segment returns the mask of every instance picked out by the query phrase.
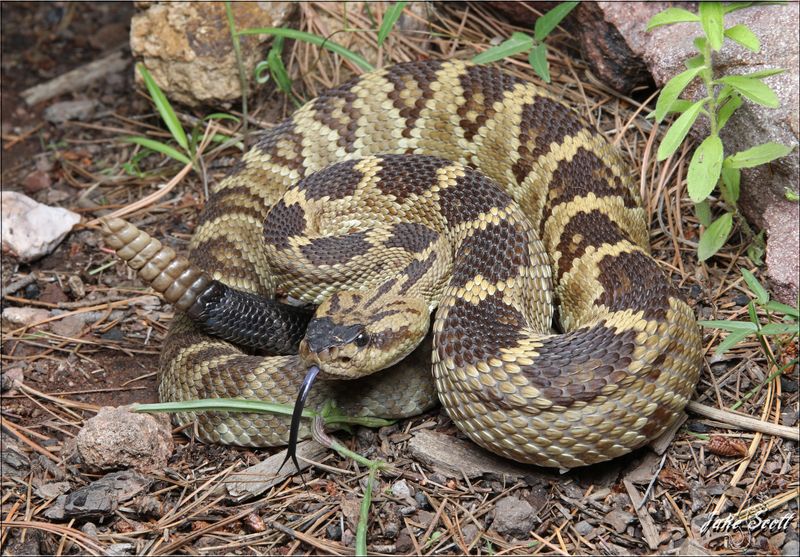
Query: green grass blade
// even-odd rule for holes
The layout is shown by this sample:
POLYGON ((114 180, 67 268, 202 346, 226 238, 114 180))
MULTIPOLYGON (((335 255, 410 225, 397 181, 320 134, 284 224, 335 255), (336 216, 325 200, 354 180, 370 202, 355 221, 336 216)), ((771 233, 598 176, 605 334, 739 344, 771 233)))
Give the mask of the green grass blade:
POLYGON ((401 15, 404 8, 408 1, 398 1, 390 6, 385 13, 377 37, 377 43, 380 48, 391 31, 393 27, 401 15))
POLYGON ((800 310, 796 307, 794 308, 786 304, 784 304, 775 300, 770 300, 764 307, 769 310, 775 312, 782 313, 796 320, 800 315, 800 310))
POLYGON ((189 143, 185 132, 167 98, 157 84, 150 73, 143 64, 139 63, 137 68, 144 81, 150 95, 162 119, 165 123, 176 142, 189 154, 189 143))
POLYGON ((473 57, 472 62, 479 64, 484 64, 500 60, 513 55, 530 49, 533 45, 533 38, 521 32, 515 32, 509 39, 473 57))
POLYGON ((760 305, 766 304, 769 300, 769 295, 767 291, 750 271, 742 267, 741 272, 746 283, 756 297, 756 302, 760 305))
POLYGON ((162 154, 185 164, 191 164, 192 162, 188 156, 171 146, 158 141, 143 137, 130 136, 122 138, 124 142, 137 144, 162 154))
POLYGON ((550 10, 536 20, 534 30, 534 36, 537 41, 541 41, 545 39, 560 22, 580 3, 576 1, 567 1, 561 3, 550 10))
POLYGON ((701 320, 697 322, 702 326, 708 328, 716 328, 726 330, 731 332, 744 331, 750 333, 754 333, 758 330, 758 326, 754 323, 746 321, 711 320, 701 320))
POLYGON ((237 35, 254 35, 267 34, 307 42, 314 45, 325 48, 339 55, 355 64, 364 71, 371 71, 375 68, 362 57, 339 44, 325 38, 299 30, 282 28, 250 28, 237 31, 237 35))
POLYGON ((741 341, 754 333, 746 331, 737 331, 729 333, 727 336, 718 346, 715 351, 715 356, 721 356, 741 341))
POLYGON ((769 323, 761 327, 760 334, 765 335, 781 335, 786 334, 793 335, 798 334, 798 329, 799 325, 796 323, 769 323))

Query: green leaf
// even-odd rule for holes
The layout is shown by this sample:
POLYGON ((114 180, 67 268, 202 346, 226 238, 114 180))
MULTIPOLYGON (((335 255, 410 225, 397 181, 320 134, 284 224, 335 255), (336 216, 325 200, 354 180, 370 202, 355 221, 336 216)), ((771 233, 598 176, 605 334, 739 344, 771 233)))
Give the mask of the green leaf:
POLYGON ((764 236, 765 231, 761 230, 752 240, 747 249, 747 257, 757 266, 763 265, 763 258, 766 248, 764 236))
POLYGON ((773 69, 769 69, 757 71, 749 74, 745 74, 744 77, 755 78, 763 78, 781 74, 785 72, 786 70, 778 68, 773 69))
POLYGON ((737 153, 728 157, 726 163, 732 168, 749 168, 761 165, 788 155, 794 148, 773 142, 768 142, 737 153))
POLYGON ((167 98, 161 90, 149 72, 143 64, 140 63, 136 65, 144 81, 150 95, 162 119, 165 123, 176 142, 188 153, 189 147, 187 136, 167 98))
POLYGON ((526 34, 519 32, 514 32, 510 38, 500 44, 490 48, 472 58, 472 62, 479 64, 494 62, 530 49, 533 45, 533 38, 526 34))
POLYGON ((771 88, 758 79, 742 76, 729 76, 718 79, 718 82, 729 84, 745 97, 761 105, 776 109, 780 104, 777 96, 771 88))
POLYGON ((398 1, 390 6, 385 13, 377 37, 377 43, 380 48, 383 43, 402 13, 407 1, 398 1))
POLYGON ((721 2, 713 2, 707 1, 705 2, 700 2, 699 9, 700 21, 706 36, 713 50, 718 51, 721 49, 723 43, 724 27, 724 10, 721 2))
POLYGON ((657 161, 663 161, 676 151, 687 134, 689 130, 697 118, 707 99, 703 99, 694 103, 674 122, 665 135, 660 144, 657 153, 657 161))
POLYGON ((676 75, 667 82, 661 92, 658 98, 655 110, 655 120, 660 123, 662 121, 672 105, 687 86, 705 66, 701 66, 686 70, 676 75))
POLYGON ((715 351, 715 356, 721 356, 743 340, 754 333, 738 331, 733 333, 728 334, 726 338, 720 343, 715 351))
POLYGON ((695 14, 684 9, 671 7, 664 10, 655 15, 648 21, 646 30, 648 31, 656 27, 670 24, 686 22, 695 22, 699 21, 699 17, 695 14))
POLYGON ((684 61, 684 64, 688 69, 700 67, 705 65, 705 57, 701 54, 691 57, 684 61))
POLYGON ((796 202, 800 200, 800 195, 799 193, 792 190, 788 187, 784 187, 784 194, 787 200, 796 202))
POLYGON ((267 27, 265 28, 250 28, 237 31, 237 35, 256 35, 267 34, 307 42, 314 45, 325 48, 335 53, 352 62, 363 71, 371 71, 375 68, 362 57, 339 44, 332 41, 326 38, 302 31, 288 28, 277 28, 267 27))
POLYGON ((705 261, 719 251, 727 239, 732 229, 732 213, 725 213, 715 221, 701 235, 698 247, 698 257, 699 261, 705 261))
POLYGON ((712 320, 701 320, 697 322, 702 326, 708 328, 715 328, 733 332, 741 331, 744 332, 753 333, 758 331, 758 327, 755 323, 744 321, 712 320))
POLYGON ((704 200, 714 189, 719 179, 723 161, 723 144, 718 135, 711 135, 704 140, 695 151, 690 163, 687 176, 688 193, 693 202, 698 203, 704 200))
POLYGON ((574 1, 567 1, 559 4, 536 20, 534 30, 534 36, 537 41, 543 41, 552 31, 580 2, 574 1))
POLYGON ((704 37, 696 37, 693 41, 693 43, 695 47, 698 51, 702 53, 705 50, 706 40, 704 37))
POLYGON ((742 24, 739 24, 725 30, 724 35, 734 41, 753 52, 759 52, 760 48, 760 43, 756 35, 746 26, 742 24))
POLYGON ((769 295, 767 291, 749 270, 742 268, 741 271, 745 282, 756 297, 756 302, 760 305, 766 304, 769 300, 769 295))
POLYGON ((739 169, 733 168, 724 162, 723 165, 721 174, 724 188, 726 188, 727 202, 733 205, 735 205, 738 201, 740 193, 740 186, 741 172, 739 169))
POLYGON ((534 70, 545 82, 550 83, 551 79, 549 71, 549 65, 547 59, 547 51, 545 43, 540 43, 529 52, 529 62, 534 70))
POLYGON ((695 204, 695 213, 700 223, 705 227, 709 227, 712 221, 712 217, 709 204, 707 199, 695 204))
POLYGON ((715 355, 719 356, 725 353, 737 344, 752 334, 752 332, 744 331, 737 331, 729 333, 727 336, 718 346, 715 351, 715 355))
POLYGON ((796 319, 800 318, 800 312, 798 308, 794 308, 786 304, 784 304, 775 300, 770 300, 764 307, 771 311, 785 314, 796 319))
POLYGON ((745 2, 731 2, 723 7, 726 14, 751 6, 754 2, 749 2, 743 1, 745 2))
POLYGON ((798 334, 798 323, 769 323, 761 327, 760 334, 765 335, 781 335, 786 334, 793 335, 798 334))
POLYGON ((130 136, 120 139, 124 142, 137 144, 162 154, 185 164, 191 164, 191 159, 185 154, 171 146, 158 141, 143 137, 130 136))
POLYGON ((722 128, 736 110, 741 106, 743 102, 740 95, 737 93, 733 93, 729 100, 719 109, 718 116, 718 129, 722 128))

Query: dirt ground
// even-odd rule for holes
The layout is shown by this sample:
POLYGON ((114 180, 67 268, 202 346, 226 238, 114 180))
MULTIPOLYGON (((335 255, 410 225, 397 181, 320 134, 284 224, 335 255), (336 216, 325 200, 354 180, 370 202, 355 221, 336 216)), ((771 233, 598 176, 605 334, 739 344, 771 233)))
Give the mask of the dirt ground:
MULTIPOLYGON (((218 489, 225 478, 281 451, 201 445, 175 429, 175 450, 164 470, 149 473, 147 487, 133 499, 105 512, 59 520, 47 517, 58 497, 41 487, 63 481, 74 491, 104 476, 67 461, 65 447, 100 407, 157 402, 158 358, 173 310, 143 286, 102 244, 96 231, 79 224, 52 254, 28 265, 2 253, 3 308, 38 308, 51 311, 52 321, 29 328, 3 322, 2 477, 2 554, 352 554, 367 468, 330 450, 300 476, 286 474, 259 496, 236 502, 218 489)), ((444 434, 462 443, 463 437, 440 409, 388 427, 336 434, 349 449, 392 463, 392 469, 378 475, 367 527, 368 548, 375 554, 758 554, 797 554, 798 446, 784 431, 798 426, 797 337, 764 346, 750 338, 722 357, 712 355, 725 334, 705 328, 707 356, 688 418, 657 454, 650 446, 612 462, 562 474, 533 467, 504 477, 480 450, 476 454, 487 474, 457 475, 412 450, 416 440, 444 434), (752 510, 760 503, 770 519, 790 515, 786 527, 751 531, 745 525, 727 532, 700 532, 710 517, 752 510), (739 414, 782 427, 784 434, 764 433, 734 422, 739 414), (701 408, 724 410, 711 418, 701 408), (531 525, 520 532, 509 522, 531 525), (776 374, 775 361, 787 369, 776 374)), ((2 189, 23 192, 43 203, 70 208, 89 219, 145 197, 176 174, 181 166, 154 154, 140 161, 141 176, 124 170, 135 148, 118 140, 128 134, 168 139, 147 97, 134 86, 133 63, 82 91, 26 106, 20 92, 125 46, 133 7, 131 3, 2 3, 2 189), (42 118, 45 109, 57 101, 96 99, 101 105, 91 120, 53 124, 42 118)), ((548 44, 553 47, 551 87, 629 155, 642 179, 654 253, 702 319, 747 319, 747 305, 753 296, 737 268, 757 269, 744 255, 746 243, 736 237, 708 264, 697 264, 694 251, 699 228, 684 189, 689 148, 664 163, 654 162, 654 146, 663 133, 643 117, 654 107, 654 90, 642 89, 629 98, 614 94, 591 77, 568 35, 556 32, 548 44)), ((480 6, 458 4, 440 10, 430 56, 468 58, 493 38, 518 30, 480 6)), ((191 173, 168 195, 128 218, 180 252, 186 247, 205 197, 201 180, 191 173)), ((267 87, 252 99, 254 121, 270 125, 292 110, 284 95, 267 87)), ((310 46, 293 44, 285 58, 297 90, 312 96, 321 83, 308 77, 310 46)), ((220 179, 239 154, 234 147, 205 161, 211 182, 220 179)), ((421 55, 413 38, 404 38, 382 53, 386 61, 421 55)), ((339 15, 335 4, 303 6, 300 28, 314 29, 314 13, 339 15)), ((532 75, 522 57, 501 65, 529 79, 532 75)), ((313 62, 338 68, 339 61, 325 51, 313 62)), ((204 111, 176 107, 188 115, 203 116, 204 111)), ((359 13, 350 13, 350 25, 359 27, 359 13)), ((350 47, 359 49, 357 33, 350 47)))

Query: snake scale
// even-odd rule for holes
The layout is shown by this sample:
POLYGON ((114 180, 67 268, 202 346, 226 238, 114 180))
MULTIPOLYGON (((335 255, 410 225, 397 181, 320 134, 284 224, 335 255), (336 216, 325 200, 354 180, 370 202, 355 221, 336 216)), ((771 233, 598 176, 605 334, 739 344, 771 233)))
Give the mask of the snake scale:
MULTIPOLYGON (((290 118, 267 131, 212 193, 198 221, 187 260, 123 220, 104 223, 106 242, 177 309, 161 358, 161 399, 254 398, 291 405, 310 362, 324 371, 309 395, 312 408, 331 400, 345 413, 396 418, 417 414, 439 401, 463 434, 492 452, 525 463, 570 469, 626 454, 662 433, 680 415, 698 380, 702 352, 700 334, 692 311, 649 253, 648 233, 632 170, 614 147, 547 91, 498 70, 458 61, 425 61, 400 64, 360 76, 308 102, 290 118), (308 310, 288 308, 260 334, 245 331, 275 308, 274 298, 293 298, 319 307, 303 338, 308 310), (293 339, 269 338, 273 327, 293 339), (433 338, 420 344, 432 321, 433 338), (234 323, 215 330, 215 321, 234 323)), ((202 440, 249 446, 285 445, 288 419, 277 415, 215 412, 177 414, 179 424, 195 422, 202 440)))

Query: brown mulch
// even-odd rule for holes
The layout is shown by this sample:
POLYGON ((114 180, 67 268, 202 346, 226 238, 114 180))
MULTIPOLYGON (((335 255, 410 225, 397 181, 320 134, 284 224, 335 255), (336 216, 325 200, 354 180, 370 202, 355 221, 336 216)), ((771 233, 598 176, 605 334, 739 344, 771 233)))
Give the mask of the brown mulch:
MULTIPOLYGON (((63 448, 100 407, 156 401, 158 354, 172 315, 171 307, 151 295, 99 241, 95 230, 79 225, 52 254, 30 265, 3 253, 2 284, 5 293, 1 307, 30 307, 65 311, 50 323, 31 328, 2 327, 3 389, 9 377, 22 377, 22 385, 4 392, 1 411, 3 452, 0 546, 4 554, 103 554, 351 554, 367 469, 330 451, 300 477, 290 475, 254 499, 233 502, 217 489, 224 479, 280 451, 200 445, 175 430, 176 450, 162 473, 152 474, 146 493, 106 514, 60 521, 45 516, 57 497, 47 497, 41 486, 67 480, 75 489, 99 478, 64 460, 63 448)), ((368 547, 375 554, 631 554, 681 552, 781 554, 797 541, 798 465, 796 441, 730 425, 731 410, 773 424, 796 427, 798 416, 798 365, 776 374, 770 356, 782 364, 797 358, 797 343, 763 345, 749 339, 719 358, 713 352, 725 334, 705 328, 707 356, 693 402, 729 413, 714 420, 692 412, 661 455, 646 448, 612 462, 562 474, 534 468, 511 481, 495 474, 473 477, 449 475, 412 457, 408 444, 421 430, 458 435, 450 420, 439 410, 377 430, 362 429, 338 436, 348 447, 368 457, 392 462, 393 470, 379 475, 368 524, 368 547), (700 534, 711 513, 725 515, 752 508, 765 503, 772 518, 794 513, 788 530, 700 534), (522 536, 501 528, 497 508, 526 513, 533 526, 522 536)), ((52 125, 41 118, 44 108, 68 95, 28 108, 19 92, 93 60, 119 44, 134 8, 127 3, 2 3, 2 187, 94 217, 140 200, 174 177, 181 167, 154 154, 140 161, 141 176, 123 168, 138 151, 118 139, 125 134, 167 139, 148 99, 134 88, 132 66, 73 97, 99 99, 104 108, 90 121, 52 125)), ((690 146, 658 164, 654 152, 665 129, 644 118, 654 106, 655 90, 643 89, 622 97, 592 77, 570 36, 557 30, 548 40, 552 83, 546 87, 581 111, 590 123, 624 151, 635 165, 649 219, 653 252, 687 297, 700 319, 747 319, 747 304, 752 296, 738 268, 760 271, 746 257, 747 242, 736 234, 716 257, 701 265, 695 258, 699 226, 684 188, 690 146)), ((374 5, 369 13, 359 5, 311 2, 300 5, 300 29, 322 34, 345 24, 352 32, 338 32, 334 39, 378 65, 424 57, 469 58, 517 29, 479 4, 438 4, 428 33, 391 34, 382 48, 377 49, 373 20, 380 21, 382 6, 374 5)), ((186 247, 205 197, 203 178, 189 173, 171 192, 126 217, 180 252, 186 247)), ((356 69, 336 56, 305 43, 287 42, 284 58, 299 98, 309 98, 349 77, 356 69)), ((286 97, 267 85, 250 99, 250 127, 269 126, 294 109, 286 97)), ((219 180, 240 154, 234 147, 204 154, 208 183, 219 180)), ((533 76, 524 55, 498 64, 528 80, 533 76)), ((183 115, 201 116, 205 113, 177 107, 183 115)), ((241 132, 223 121, 230 135, 241 132)))

